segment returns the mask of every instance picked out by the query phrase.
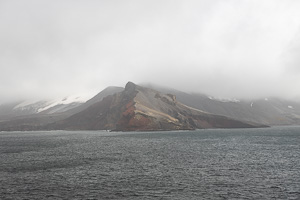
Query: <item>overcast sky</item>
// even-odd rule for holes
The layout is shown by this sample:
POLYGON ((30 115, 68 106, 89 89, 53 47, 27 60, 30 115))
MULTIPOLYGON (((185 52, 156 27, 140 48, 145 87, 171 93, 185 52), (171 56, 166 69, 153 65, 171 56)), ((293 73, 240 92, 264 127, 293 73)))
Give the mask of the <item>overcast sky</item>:
POLYGON ((275 96, 289 98, 300 97, 300 0, 294 0, 163 0, 108 0, 104 1, 74 0, 0 0, 0 98, 5 99, 36 96, 55 97, 76 94, 94 95, 109 85, 123 86, 129 81, 140 83, 148 82, 181 90, 206 93, 218 97, 253 98, 275 96))

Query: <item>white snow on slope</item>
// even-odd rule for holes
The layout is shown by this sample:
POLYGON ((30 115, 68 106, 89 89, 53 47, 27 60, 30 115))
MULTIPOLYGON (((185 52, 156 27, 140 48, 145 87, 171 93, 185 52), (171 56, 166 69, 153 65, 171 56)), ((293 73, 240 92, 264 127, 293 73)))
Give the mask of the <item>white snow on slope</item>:
POLYGON ((24 109, 28 106, 36 104, 39 102, 40 102, 42 101, 34 100, 28 100, 24 101, 21 103, 15 106, 13 109, 19 109, 23 110, 24 109))
POLYGON ((240 102, 240 100, 233 98, 234 99, 224 98, 220 98, 209 96, 208 97, 208 98, 215 101, 226 102, 236 102, 234 103, 240 102))
POLYGON ((50 104, 46 106, 39 109, 38 108, 38 113, 46 110, 58 105, 64 105, 74 103, 84 103, 86 100, 87 99, 77 95, 76 96, 72 96, 66 97, 62 99, 55 100, 50 102, 50 104))
POLYGON ((19 104, 13 108, 14 110, 29 111, 33 113, 39 113, 46 110, 58 105, 67 105, 73 103, 83 103, 87 101, 90 97, 91 96, 83 95, 73 95, 67 97, 51 100, 28 100, 23 102, 19 104))

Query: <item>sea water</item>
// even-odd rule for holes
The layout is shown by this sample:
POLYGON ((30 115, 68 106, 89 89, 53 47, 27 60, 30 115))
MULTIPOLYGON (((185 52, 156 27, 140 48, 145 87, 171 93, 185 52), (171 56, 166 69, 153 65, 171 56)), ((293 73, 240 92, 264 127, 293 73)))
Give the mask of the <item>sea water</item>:
POLYGON ((0 132, 0 199, 215 199, 300 199, 300 127, 273 127, 260 129, 224 129, 185 131, 155 132, 127 132, 81 131, 17 132, 0 132))

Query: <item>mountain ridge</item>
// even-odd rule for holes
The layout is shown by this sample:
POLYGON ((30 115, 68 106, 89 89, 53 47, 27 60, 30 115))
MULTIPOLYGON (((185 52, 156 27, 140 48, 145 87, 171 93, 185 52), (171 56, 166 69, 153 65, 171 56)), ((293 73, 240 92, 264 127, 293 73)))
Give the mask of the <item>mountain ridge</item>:
MULTIPOLYGON (((181 103, 188 109, 197 110, 201 112, 224 116, 234 119, 238 119, 244 122, 249 123, 254 125, 263 124, 270 126, 276 125, 300 125, 300 103, 272 98, 268 98, 257 100, 236 100, 232 101, 215 98, 202 94, 188 93, 173 89, 150 85, 137 85, 133 83, 132 88, 148 88, 147 91, 156 91, 165 95, 159 96, 153 96, 150 102, 142 95, 138 95, 148 106, 136 104, 138 108, 151 111, 151 103, 158 100, 161 102, 171 102, 175 99, 178 105, 181 103)), ((35 130, 40 129, 46 125, 52 124, 66 119, 86 109, 93 104, 99 102, 107 96, 122 92, 126 89, 128 94, 128 88, 109 86, 87 101, 83 103, 66 105, 58 105, 42 111, 38 113, 26 113, 26 108, 20 113, 13 109, 21 104, 21 101, 8 104, 6 106, 0 105, 0 130, 35 130)), ((163 113, 159 111, 155 114, 163 113)), ((141 110, 139 115, 143 114, 141 110)))
POLYGON ((300 125, 300 102, 294 101, 290 101, 277 98, 270 98, 257 99, 249 100, 237 99, 226 100, 212 97, 204 94, 198 93, 188 93, 173 89, 158 86, 148 85, 148 87, 158 90, 162 92, 167 93, 172 92, 177 98, 180 102, 191 107, 199 109, 214 114, 227 116, 231 118, 238 119, 245 121, 248 121, 260 124, 265 124, 269 126, 288 125, 300 125))
POLYGON ((228 118, 224 116, 214 115, 195 109, 191 109, 183 104, 178 102, 177 101, 175 96, 171 94, 163 94, 158 91, 140 86, 128 81, 125 87, 124 91, 105 97, 102 101, 92 105, 88 108, 66 119, 51 125, 48 129, 82 130, 104 130, 127 131, 146 131, 169 130, 193 130, 199 128, 243 128, 264 127, 261 125, 256 125, 228 118))

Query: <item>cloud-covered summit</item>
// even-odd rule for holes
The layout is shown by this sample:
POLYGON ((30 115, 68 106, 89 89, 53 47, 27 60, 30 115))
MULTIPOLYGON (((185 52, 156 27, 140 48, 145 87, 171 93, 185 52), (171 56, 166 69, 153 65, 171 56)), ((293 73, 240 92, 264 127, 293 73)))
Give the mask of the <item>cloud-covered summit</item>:
POLYGON ((196 1, 132 1, 57 1, 39 1, 35 0, 25 1, 18 0, 14 1, 2 0, 0 4, 0 25, 1 29, 0 40, 0 98, 19 98, 25 96, 61 96, 78 93, 93 94, 110 85, 123 85, 129 80, 136 82, 151 82, 156 84, 194 92, 201 92, 220 97, 255 98, 269 96, 279 96, 287 98, 299 97, 300 75, 299 65, 300 31, 300 2, 292 0, 241 1, 237 0, 222 1, 218 0, 196 1))

